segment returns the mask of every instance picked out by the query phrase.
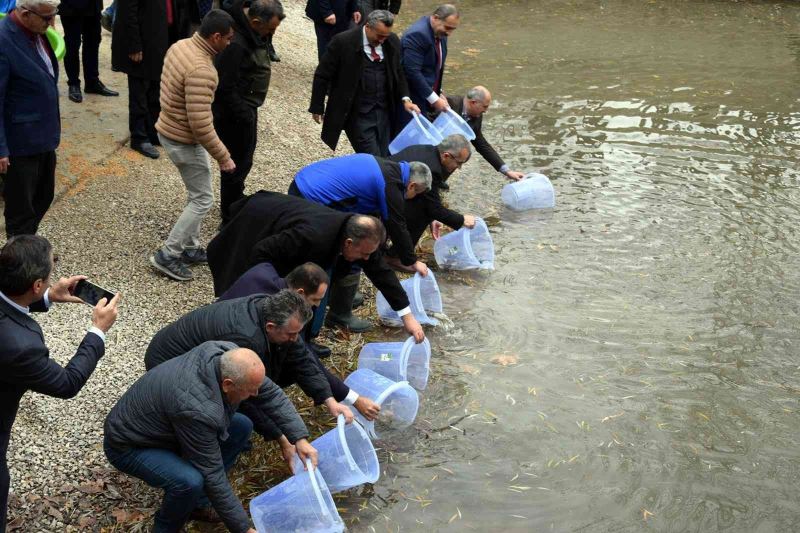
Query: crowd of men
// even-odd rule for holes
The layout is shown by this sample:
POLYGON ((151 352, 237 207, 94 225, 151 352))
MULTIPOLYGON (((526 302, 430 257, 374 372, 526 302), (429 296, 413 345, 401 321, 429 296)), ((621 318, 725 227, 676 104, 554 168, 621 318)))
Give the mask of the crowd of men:
POLYGON ((243 193, 258 139, 257 115, 267 96, 273 62, 278 60, 271 39, 286 15, 279 0, 225 0, 219 10, 206 1, 174 0, 155 1, 115 0, 111 14, 101 15, 99 1, 59 0, 18 0, 16 7, 0 24, 0 172, 3 176, 7 241, 0 253, 0 527, 4 532, 10 479, 6 455, 20 398, 28 390, 66 399, 80 392, 104 353, 105 334, 116 319, 120 295, 94 305, 92 324, 71 361, 63 368, 51 359, 41 330, 30 313, 47 311, 53 303, 82 301, 72 294, 82 275, 50 281, 56 256, 49 241, 35 234, 52 201, 57 148, 60 137, 57 60, 44 34, 60 13, 67 37, 65 64, 69 100, 82 102, 77 53, 83 43, 84 92, 116 96, 98 79, 99 21, 111 18, 113 68, 128 75, 130 148, 155 159, 163 148, 186 186, 187 203, 161 247, 149 259, 154 269, 179 282, 193 279, 192 265, 209 264, 217 302, 192 311, 158 331, 144 354, 146 372, 119 400, 104 421, 104 450, 111 465, 164 491, 163 503, 154 518, 154 531, 177 531, 189 520, 221 521, 234 533, 254 531, 225 474, 249 445, 252 431, 278 443, 290 468, 294 455, 317 462, 316 451, 308 442, 309 432, 282 388, 296 383, 316 403, 352 422, 354 409, 374 421, 381 406, 351 390, 322 363, 331 350, 314 341, 323 324, 361 333, 371 326, 352 312, 364 301, 358 287, 363 272, 400 316, 406 331, 421 343, 426 335, 411 311, 395 271, 429 273, 414 251, 427 227, 437 239, 442 223, 453 229, 475 225, 475 216, 444 207, 441 196, 449 178, 477 150, 498 172, 515 181, 523 175, 510 169, 482 134, 482 117, 491 104, 491 93, 480 85, 457 97, 442 92, 449 37, 461 24, 458 8, 445 3, 410 25, 400 39, 393 31, 400 0, 308 0, 306 11, 316 30, 319 62, 313 77, 309 114, 322 127, 321 140, 335 151, 343 130, 356 153, 316 162, 298 170, 287 192, 243 193), (451 110, 463 116, 477 135, 471 144, 461 135, 448 136, 437 146, 411 146, 390 157, 388 143, 417 112, 432 117, 451 110), (210 156, 218 163, 221 179, 219 232, 205 248, 199 230, 214 202, 210 156))

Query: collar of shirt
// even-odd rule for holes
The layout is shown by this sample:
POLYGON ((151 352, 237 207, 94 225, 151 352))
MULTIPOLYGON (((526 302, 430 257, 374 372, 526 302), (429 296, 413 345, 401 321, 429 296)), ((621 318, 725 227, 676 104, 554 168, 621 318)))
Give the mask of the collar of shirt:
MULTIPOLYGON (((362 30, 362 38, 363 48, 364 52, 371 61, 372 59, 371 46, 367 37, 365 27, 362 30)), ((382 45, 375 46, 375 51, 379 56, 382 61, 384 59, 384 55, 382 45)))
POLYGON ((10 299, 6 295, 0 291, 0 297, 7 303, 20 312, 28 316, 30 313, 29 307, 25 307, 21 306, 10 299))
POLYGON ((13 22, 18 26, 29 39, 31 41, 35 43, 37 40, 37 34, 31 31, 23 25, 17 14, 17 10, 16 9, 11 12, 10 17, 13 22))

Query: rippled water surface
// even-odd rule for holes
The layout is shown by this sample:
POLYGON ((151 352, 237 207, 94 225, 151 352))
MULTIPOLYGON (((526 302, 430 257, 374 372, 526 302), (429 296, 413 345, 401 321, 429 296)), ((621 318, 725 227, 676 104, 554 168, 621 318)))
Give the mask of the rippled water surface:
MULTIPOLYGON (((800 403, 798 316, 798 235, 800 196, 797 149, 800 138, 800 6, 793 2, 663 1, 462 1, 462 25, 451 41, 444 89, 453 95, 478 82, 491 88, 496 100, 486 119, 485 133, 515 169, 540 170, 551 177, 558 193, 556 210, 511 214, 500 203, 502 180, 479 156, 452 179, 451 206, 499 221, 492 229, 497 253, 496 271, 487 276, 439 274, 446 309, 456 327, 431 334, 434 350, 433 376, 414 428, 382 449, 383 475, 377 486, 339 500, 347 524, 355 531, 800 531, 800 403)), ((431 6, 410 0, 403 3, 403 27, 431 6)))

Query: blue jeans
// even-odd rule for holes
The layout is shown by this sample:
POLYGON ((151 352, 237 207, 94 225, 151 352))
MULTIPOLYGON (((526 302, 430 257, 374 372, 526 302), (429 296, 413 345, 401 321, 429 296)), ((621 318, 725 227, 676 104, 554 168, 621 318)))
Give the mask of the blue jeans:
MULTIPOLYGON (((204 480, 200 472, 188 461, 169 450, 153 448, 138 448, 119 450, 112 448, 105 441, 104 449, 109 462, 119 470, 144 481, 152 487, 164 489, 165 494, 160 508, 155 515, 153 533, 177 533, 185 523, 193 510, 199 507, 206 507, 210 504, 204 492, 204 480)), ((252 421, 244 415, 235 413, 228 428, 229 438, 219 443, 223 462, 226 472, 232 467, 238 455, 247 447, 253 426, 252 421)))

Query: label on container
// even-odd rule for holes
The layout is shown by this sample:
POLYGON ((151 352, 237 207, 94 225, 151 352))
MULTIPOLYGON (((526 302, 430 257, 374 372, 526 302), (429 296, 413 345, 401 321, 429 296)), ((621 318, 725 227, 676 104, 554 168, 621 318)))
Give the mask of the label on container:
POLYGON ((380 356, 379 360, 382 362, 388 362, 392 360, 392 355, 388 353, 381 353, 380 356))
POLYGON ((459 248, 454 246, 448 249, 449 254, 451 255, 455 255, 459 253, 459 248))

